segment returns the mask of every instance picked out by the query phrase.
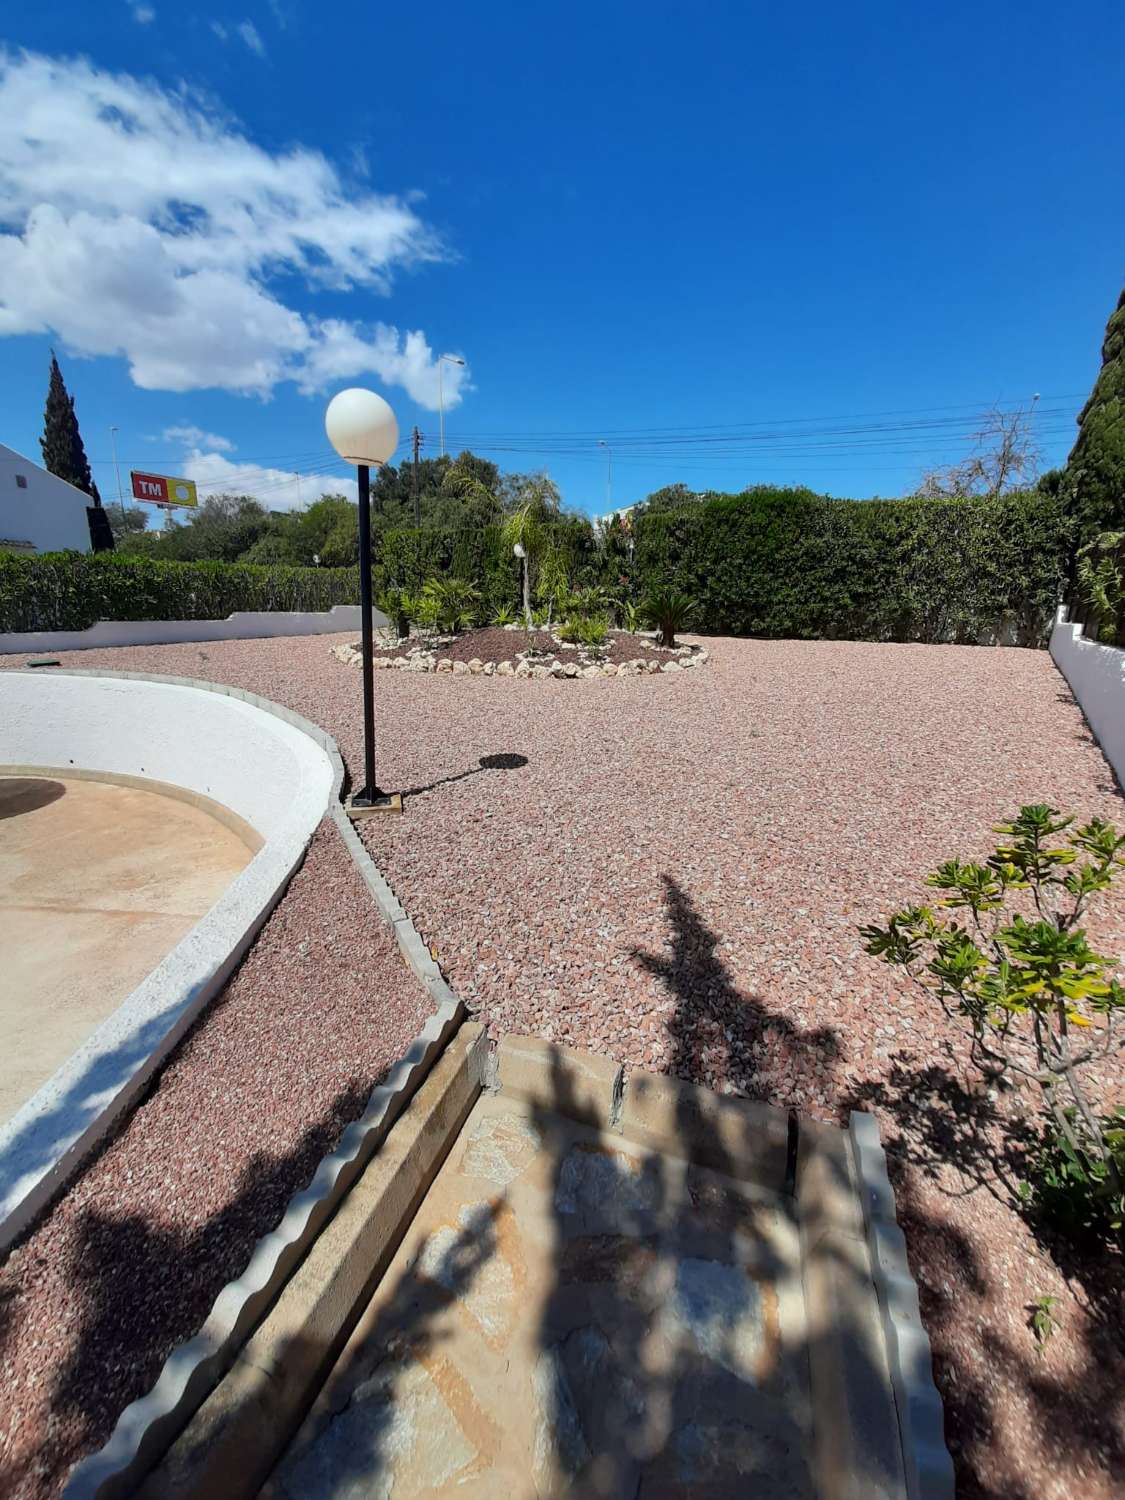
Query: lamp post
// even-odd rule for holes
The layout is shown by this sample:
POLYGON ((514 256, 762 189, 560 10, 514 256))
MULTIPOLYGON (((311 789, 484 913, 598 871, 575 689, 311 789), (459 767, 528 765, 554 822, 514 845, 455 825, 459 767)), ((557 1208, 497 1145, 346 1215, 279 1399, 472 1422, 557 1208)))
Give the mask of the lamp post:
POLYGON ((606 450, 607 458, 607 513, 612 513, 612 450, 609 444, 604 440, 597 440, 597 445, 606 450))
POLYGON ((401 794, 386 794, 377 786, 374 757, 373 647, 370 512, 370 466, 386 463, 398 442, 398 424, 388 403, 375 393, 361 388, 348 388, 332 398, 325 415, 326 433, 340 457, 357 467, 359 506, 359 554, 361 609, 364 747, 364 787, 353 795, 347 808, 350 817, 359 818, 381 811, 402 812, 401 794))
POLYGON ((442 378, 442 365, 444 361, 461 366, 465 365, 465 359, 446 353, 439 355, 437 362, 438 373, 439 401, 440 449, 441 456, 445 456, 444 417, 443 385, 442 378))

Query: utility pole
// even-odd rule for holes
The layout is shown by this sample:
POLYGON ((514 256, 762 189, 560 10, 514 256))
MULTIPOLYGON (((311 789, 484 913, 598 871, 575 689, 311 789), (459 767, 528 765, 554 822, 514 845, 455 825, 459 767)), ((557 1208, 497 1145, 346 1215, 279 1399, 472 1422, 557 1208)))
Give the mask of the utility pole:
POLYGON ((416 529, 421 526, 419 486, 419 454, 422 443, 422 435, 416 424, 413 429, 413 493, 414 521, 416 529))

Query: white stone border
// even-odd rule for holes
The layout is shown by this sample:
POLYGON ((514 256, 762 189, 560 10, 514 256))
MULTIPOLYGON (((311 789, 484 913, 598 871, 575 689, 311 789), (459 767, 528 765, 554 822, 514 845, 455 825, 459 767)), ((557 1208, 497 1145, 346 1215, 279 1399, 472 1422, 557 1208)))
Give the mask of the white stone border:
POLYGON ((849 1132, 863 1208, 865 1230, 882 1321, 898 1417, 908 1500, 953 1500, 955 1489, 954 1469, 944 1436, 943 1404, 934 1382, 931 1345, 922 1324, 916 1284, 910 1272, 905 1237, 897 1222, 894 1197, 875 1115, 861 1111, 850 1112, 849 1132))
MULTIPOLYGON (((705 665, 710 659, 709 651, 686 645, 668 650, 668 660, 661 661, 650 658, 636 658, 619 663, 607 662, 601 663, 570 661, 537 662, 520 656, 499 663, 485 662, 479 658, 463 661, 441 656, 441 646, 430 648, 409 647, 411 654, 396 657, 376 656, 372 664, 375 669, 466 675, 569 680, 678 672, 705 665)), ((362 663, 362 652, 354 645, 345 643, 332 648, 332 654, 345 664, 357 666, 362 663)))
POLYGON ((1057 613, 1049 644, 1050 655, 1066 680, 1096 739, 1119 782, 1125 785, 1125 651, 1084 636, 1082 626, 1069 621, 1067 607, 1061 606, 1057 613))
POLYGON ((278 1226, 259 1240, 244 1271, 221 1290, 200 1332, 171 1351, 152 1390, 125 1408, 104 1448, 74 1466, 64 1493, 72 1499, 129 1492, 120 1483, 145 1446, 155 1456, 173 1440, 230 1365, 238 1351, 336 1209, 466 1014, 392 889, 358 837, 340 799, 346 772, 334 737, 300 715, 255 694, 221 684, 166 675, 59 668, 51 676, 122 679, 192 688, 231 697, 285 721, 321 746, 332 766, 332 781, 328 811, 370 891, 382 920, 392 929, 403 959, 430 995, 436 1010, 369 1098, 363 1115, 346 1128, 334 1151, 323 1158, 309 1186, 293 1195, 278 1226))
MULTIPOLYGON (((361 629, 362 614, 360 605, 336 605, 325 611, 288 612, 284 611, 235 612, 224 620, 120 621, 99 621, 82 631, 9 632, 0 635, 0 654, 25 654, 120 647, 328 634, 361 629)), ((372 609, 372 619, 376 629, 386 628, 390 622, 380 610, 372 609)))

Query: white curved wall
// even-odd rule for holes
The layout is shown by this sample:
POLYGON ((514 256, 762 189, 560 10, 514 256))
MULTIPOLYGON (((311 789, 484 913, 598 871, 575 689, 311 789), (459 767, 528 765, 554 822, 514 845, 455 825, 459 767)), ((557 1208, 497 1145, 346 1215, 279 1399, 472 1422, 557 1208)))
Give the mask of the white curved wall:
POLYGON ((156 1066, 226 980, 285 887, 334 794, 336 768, 325 747, 286 716, 211 687, 126 678, 24 672, 0 674, 0 765, 123 774, 175 785, 223 804, 261 834, 263 846, 215 905, 35 1096, 0 1129, 0 1247, 19 1231, 135 1095, 156 1066))

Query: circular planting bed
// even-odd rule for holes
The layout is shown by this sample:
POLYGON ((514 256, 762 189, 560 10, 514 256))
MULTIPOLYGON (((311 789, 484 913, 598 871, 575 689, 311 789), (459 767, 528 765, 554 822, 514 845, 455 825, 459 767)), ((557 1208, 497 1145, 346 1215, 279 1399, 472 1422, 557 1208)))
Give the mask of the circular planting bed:
MULTIPOLYGON (((706 664, 710 654, 699 646, 680 644, 670 648, 659 646, 652 636, 611 631, 598 649, 572 644, 545 630, 526 631, 520 626, 492 626, 466 631, 454 636, 421 634, 398 640, 386 632, 376 632, 374 666, 379 669, 545 678, 584 678, 676 672, 706 664)), ((347 664, 357 664, 362 660, 359 642, 333 647, 334 654, 347 664)))

